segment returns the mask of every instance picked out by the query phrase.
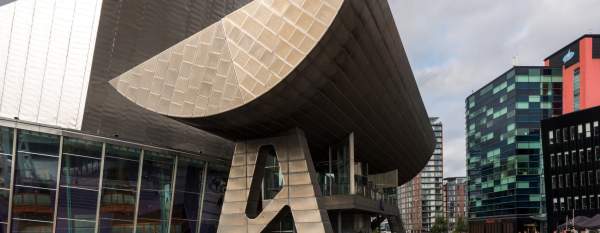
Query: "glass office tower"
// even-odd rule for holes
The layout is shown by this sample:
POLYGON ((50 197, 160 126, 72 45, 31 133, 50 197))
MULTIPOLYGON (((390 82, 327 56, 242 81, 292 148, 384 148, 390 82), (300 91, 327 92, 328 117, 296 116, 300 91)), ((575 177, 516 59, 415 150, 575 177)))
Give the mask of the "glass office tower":
POLYGON ((160 232, 183 233, 214 232, 220 214, 228 173, 228 164, 205 156, 82 134, 77 132, 23 123, 0 120, 0 232, 57 232, 99 232, 106 233, 129 232, 160 232))
POLYGON ((543 211, 543 198, 541 145, 540 138, 540 120, 561 114, 562 85, 561 70, 541 67, 514 67, 468 97, 466 101, 467 163, 470 232, 516 232, 535 227, 536 223, 530 217, 543 211))

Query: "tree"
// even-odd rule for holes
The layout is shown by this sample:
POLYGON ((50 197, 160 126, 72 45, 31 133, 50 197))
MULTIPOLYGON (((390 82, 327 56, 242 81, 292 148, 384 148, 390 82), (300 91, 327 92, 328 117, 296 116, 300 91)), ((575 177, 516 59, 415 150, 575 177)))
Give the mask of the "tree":
POLYGON ((448 224, 446 220, 443 216, 438 216, 437 218, 436 216, 435 222, 431 229, 431 233, 447 233, 448 231, 448 224))
POLYGON ((466 222, 464 218, 463 217, 459 217, 457 220, 454 231, 454 233, 464 233, 468 232, 468 227, 466 222))

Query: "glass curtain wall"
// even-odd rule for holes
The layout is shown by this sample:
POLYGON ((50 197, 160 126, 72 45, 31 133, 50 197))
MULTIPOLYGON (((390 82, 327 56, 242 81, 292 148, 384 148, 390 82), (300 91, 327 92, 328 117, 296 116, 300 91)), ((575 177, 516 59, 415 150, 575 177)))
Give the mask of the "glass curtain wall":
POLYGON ((125 143, 118 145, 95 141, 90 136, 86 136, 89 140, 25 130, 0 127, 0 232, 30 233, 135 233, 155 232, 186 233, 215 233, 223 201, 229 166, 224 162, 212 162, 208 163, 199 159, 172 152, 166 153, 144 150, 136 145, 125 143))
POLYGON ((169 226, 169 220, 173 190, 172 184, 173 180, 174 162, 174 157, 169 155, 162 154, 150 151, 145 151, 144 155, 139 200, 139 205, 137 227, 136 233, 168 232, 169 226))
POLYGON ((56 230, 57 233, 83 232, 94 232, 96 223, 96 214, 99 186, 103 145, 100 143, 65 137, 63 141, 59 195, 57 211, 56 230))
POLYGON ((17 141, 17 151, 12 204, 12 232, 17 233, 25 232, 48 233, 52 232, 55 210, 55 202, 57 187, 59 156, 59 136, 24 130, 19 130, 17 141))
POLYGON ((12 156, 13 146, 13 130, 6 128, 0 128, 0 232, 7 232, 8 215, 10 194, 10 188, 12 173, 11 175, 13 158, 12 156))

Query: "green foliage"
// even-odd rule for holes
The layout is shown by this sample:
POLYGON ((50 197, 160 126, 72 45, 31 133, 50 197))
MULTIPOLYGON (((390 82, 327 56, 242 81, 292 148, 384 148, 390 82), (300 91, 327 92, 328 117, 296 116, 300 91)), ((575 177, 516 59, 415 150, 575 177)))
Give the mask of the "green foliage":
POLYGON ((447 220, 443 217, 441 216, 437 216, 439 217, 436 217, 434 225, 432 226, 431 233, 447 233, 448 231, 448 224, 447 220))
POLYGON ((454 233, 464 233, 468 232, 468 226, 464 218, 463 217, 459 217, 455 226, 454 233))

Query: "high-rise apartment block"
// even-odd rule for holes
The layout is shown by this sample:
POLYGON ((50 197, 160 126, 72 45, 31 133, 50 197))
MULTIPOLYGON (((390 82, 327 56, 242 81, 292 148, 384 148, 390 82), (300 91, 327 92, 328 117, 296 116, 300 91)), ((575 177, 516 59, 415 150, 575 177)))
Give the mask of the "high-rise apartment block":
POLYGON ((399 206, 404 224, 407 232, 414 233, 429 232, 435 221, 436 217, 443 216, 442 184, 443 180, 443 125, 439 118, 435 117, 430 119, 436 142, 434 152, 425 168, 415 177, 411 180, 403 185, 399 189, 399 206))
POLYGON ((543 212, 543 193, 540 121, 562 113, 562 82, 561 69, 544 67, 532 67, 520 66, 512 68, 468 97, 466 101, 467 159, 469 231, 474 233, 519 232, 536 227, 537 222, 530 218, 543 212))
POLYGON ((445 217, 448 223, 448 230, 453 231, 458 221, 462 219, 466 224, 467 218, 466 214, 467 212, 467 181, 466 177, 451 177, 447 178, 444 178, 443 185, 443 198, 445 217))

